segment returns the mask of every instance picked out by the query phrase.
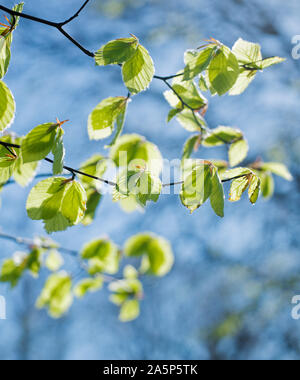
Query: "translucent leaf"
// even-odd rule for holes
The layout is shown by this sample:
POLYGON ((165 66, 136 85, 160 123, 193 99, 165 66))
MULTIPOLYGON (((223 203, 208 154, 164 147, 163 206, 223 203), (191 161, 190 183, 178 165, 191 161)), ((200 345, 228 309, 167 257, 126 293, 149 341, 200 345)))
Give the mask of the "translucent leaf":
POLYGON ((21 157, 18 157, 15 163, 15 165, 13 171, 13 176, 15 180, 20 186, 24 187, 28 185, 33 179, 35 177, 38 166, 38 162, 34 162, 26 164, 23 164, 22 159, 21 157))
POLYGON ((231 185, 230 192, 230 196, 229 200, 232 202, 235 202, 240 200, 242 195, 246 190, 248 188, 249 182, 249 176, 243 176, 243 177, 233 180, 231 185))
POLYGON ((250 169, 241 167, 238 168, 227 170, 224 172, 220 173, 220 177, 222 181, 228 181, 234 179, 241 176, 245 176, 253 173, 250 169))
POLYGON ((254 68, 256 64, 260 63, 262 59, 261 48, 259 44, 252 43, 244 40, 242 39, 238 39, 240 40, 237 40, 232 49, 232 51, 235 55, 239 62, 240 63, 248 66, 253 65, 254 68))
MULTIPOLYGON (((17 159, 16 157, 12 156, 9 152, 4 146, 0 146, 0 184, 4 184, 5 183, 9 180, 13 173, 17 159)), ((10 140, 6 136, 1 140, 6 142, 10 140)))
POLYGON ((120 136, 123 130, 125 122, 126 117, 126 113, 127 109, 128 101, 127 101, 124 108, 121 112, 117 117, 116 122, 116 133, 112 141, 108 146, 108 147, 112 147, 116 142, 120 136))
POLYGON ((0 130, 1 132, 10 127, 13 122, 15 113, 15 102, 12 94, 8 87, 7 87, 5 83, 0 80, 0 130))
POLYGON ((270 58, 264 59, 261 63, 261 69, 264 69, 272 66, 283 62, 287 60, 285 58, 277 57, 272 57, 270 58))
POLYGON ((81 253, 82 258, 89 261, 89 273, 93 275, 99 273, 105 272, 111 274, 116 274, 119 268, 119 251, 117 246, 112 242, 106 239, 99 239, 91 242, 85 245, 81 253))
POLYGON ((235 84, 240 72, 238 60, 228 47, 222 46, 215 54, 208 68, 208 75, 211 85, 217 93, 221 96, 228 92, 233 86, 235 84))
POLYGON ((189 159, 193 152, 193 151, 197 150, 198 147, 201 142, 201 136, 199 135, 195 135, 191 137, 185 142, 185 143, 182 156, 182 160, 189 159))
POLYGON ((122 68, 123 78, 125 84, 128 89, 132 94, 136 94, 147 89, 152 81, 155 71, 153 62, 151 57, 148 52, 143 46, 139 45, 134 54, 128 61, 126 61, 122 68))
POLYGON ((205 49, 200 51, 201 52, 196 51, 190 52, 190 51, 186 53, 185 58, 186 66, 184 72, 184 80, 190 80, 194 78, 202 72, 207 69, 207 68, 210 63, 214 53, 216 49, 215 47, 209 47, 205 49))
POLYGON ((21 254, 14 255, 14 258, 5 260, 2 267, 0 277, 0 282, 6 282, 10 283, 11 287, 15 287, 18 283, 23 274, 26 269, 27 261, 27 254, 23 252, 21 256, 21 254), (17 258, 21 258, 22 257, 23 258, 18 260, 17 258))
POLYGON ((54 272, 58 271, 64 263, 64 260, 58 251, 54 249, 52 249, 48 254, 48 255, 45 262, 46 267, 50 270, 54 272))
MULTIPOLYGON (((105 173, 107 169, 107 161, 102 155, 96 154, 86 161, 82 163, 80 167, 80 171, 95 177, 102 178, 105 173)), ((99 181, 96 180, 92 178, 90 178, 86 176, 80 176, 80 180, 85 184, 94 186, 96 189, 100 185, 99 181)))
POLYGON ((23 162, 26 163, 39 161, 45 158, 51 151, 54 145, 55 140, 57 131, 59 124, 50 123, 46 123, 38 126, 26 135, 22 141, 21 150, 23 162))
POLYGON ((267 199, 271 198, 273 196, 274 192, 274 186, 275 188, 273 176, 271 174, 263 173, 262 173, 260 177, 261 179, 261 186, 262 196, 267 199))
POLYGON ((96 64, 100 66, 114 64, 121 64, 125 62, 131 58, 135 53, 137 49, 138 45, 138 39, 134 37, 130 38, 123 38, 115 40, 109 42, 105 45, 100 48, 95 54, 95 58, 96 64))
POLYGON ((238 129, 237 129, 230 127, 220 126, 220 127, 213 129, 203 141, 203 146, 207 147, 223 145, 227 143, 231 143, 243 137, 243 133, 238 129))
POLYGON ((68 227, 79 223, 83 217, 86 207, 86 193, 82 186, 77 181, 68 181, 63 178, 54 177, 40 182, 32 189, 28 197, 26 207, 28 215, 32 220, 43 220, 45 224, 45 228, 48 233, 64 230, 68 227))
POLYGON ((207 164, 203 163, 196 166, 190 173, 186 173, 182 187, 180 195, 181 201, 183 205, 193 212, 206 202, 206 200, 210 197, 212 189, 212 184, 211 180, 212 174, 212 165, 207 164))
POLYGON ((260 178, 255 175, 253 175, 250 181, 248 195, 249 195, 249 199, 252 204, 254 204, 256 203, 259 196, 260 190, 260 182, 261 184, 260 178))
POLYGON ((268 163, 263 163, 261 167, 262 170, 270 172, 287 180, 288 181, 292 181, 293 179, 293 178, 287 167, 283 164, 274 162, 270 162, 268 163))
POLYGON ((163 276, 167 274, 171 269, 173 265, 174 260, 174 256, 170 245, 168 241, 161 237, 156 236, 152 234, 145 233, 134 236, 125 243, 124 252, 126 256, 134 257, 138 256, 142 256, 142 265, 141 270, 145 273, 152 274, 156 276, 163 276))
POLYGON ((135 171, 123 172, 118 179, 116 188, 113 194, 113 200, 118 201, 124 199, 133 195, 136 199, 142 206, 146 206, 146 203, 149 201, 157 202, 160 194, 162 185, 160 179, 154 176, 149 172, 145 171, 135 171))
POLYGON ((229 154, 229 158, 230 166, 232 167, 236 166, 242 162, 247 156, 249 149, 248 143, 246 139, 241 139, 231 144, 228 154, 229 154))
POLYGON ((212 207, 216 214, 221 217, 224 217, 224 201, 225 197, 224 193, 224 189, 219 176, 216 168, 213 169, 214 173, 211 179, 212 191, 211 189, 210 202, 212 207))
POLYGON ((120 137, 115 145, 111 149, 110 153, 110 157, 115 163, 119 167, 123 167, 128 166, 130 170, 138 168, 141 169, 145 169, 150 172, 155 176, 159 176, 162 170, 163 163, 161 154, 157 146, 147 141, 146 141, 144 137, 136 134, 128 134, 120 137))
POLYGON ((65 147, 64 149, 63 138, 64 132, 60 127, 57 132, 52 151, 54 157, 53 168, 53 175, 58 175, 62 173, 63 171, 65 152, 65 147))
POLYGON ((102 101, 92 112, 89 116, 88 121, 88 128, 89 138, 92 140, 97 140, 104 139, 108 137, 112 134, 117 120, 119 116, 125 112, 127 102, 127 98, 123 97, 111 97, 102 101))
POLYGON ((37 301, 36 306, 39 308, 47 308, 50 315, 55 318, 58 318, 65 314, 69 309, 73 302, 73 296, 71 291, 72 285, 72 281, 69 275, 68 276, 65 272, 61 272, 56 274, 51 275, 46 282, 44 287, 37 301))
MULTIPOLYGON (((0 80, 4 77, 7 72, 9 66, 11 55, 11 45, 13 37, 13 30, 9 30, 8 28, 2 27, 0 29, 0 80)), ((10 25, 14 25, 14 30, 15 30, 19 22, 19 17, 15 17, 15 21, 12 16, 10 20, 10 25)), ((22 12, 24 3, 21 3, 13 7, 13 11, 14 10, 18 12, 22 12)))
POLYGON ((95 217, 96 211, 98 207, 101 200, 102 196, 98 191, 92 188, 91 188, 86 191, 87 193, 87 208, 84 217, 81 222, 82 224, 86 226, 90 225, 93 221, 95 217))
POLYGON ((74 290, 74 294, 75 294, 77 298, 83 298, 86 294, 86 293, 90 292, 92 293, 97 291, 102 288, 103 284, 103 280, 102 277, 98 276, 94 278, 89 278, 81 280, 75 287, 74 290))
POLYGON ((138 317, 140 313, 140 309, 138 300, 134 300, 136 299, 132 300, 128 300, 123 303, 121 307, 119 318, 121 322, 129 322, 134 320, 138 317))
POLYGON ((241 69, 241 71, 237 80, 235 84, 231 89, 229 92, 229 95, 233 96, 242 94, 247 88, 255 78, 256 74, 256 71, 251 70, 241 69))

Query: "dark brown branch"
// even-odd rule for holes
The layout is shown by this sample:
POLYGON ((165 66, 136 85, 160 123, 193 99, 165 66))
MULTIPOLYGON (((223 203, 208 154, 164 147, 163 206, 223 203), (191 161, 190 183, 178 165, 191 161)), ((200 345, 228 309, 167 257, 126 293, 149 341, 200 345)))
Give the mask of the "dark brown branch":
MULTIPOLYGON (((76 169, 66 166, 63 167, 63 168, 68 171, 74 176, 75 175, 80 175, 96 180, 111 186, 116 186, 116 183, 88 174, 76 169)), ((21 146, 16 144, 11 144, 6 142, 0 141, 0 145, 1 145, 7 148, 7 147, 19 149, 21 148, 21 146)), ((53 160, 48 158, 45 158, 45 162, 46 161, 53 164, 53 160)))
POLYGON ((87 0, 79 10, 72 17, 67 20, 63 22, 54 22, 44 19, 23 13, 15 11, 2 5, 0 5, 0 9, 9 14, 16 17, 20 17, 25 19, 39 23, 55 28, 61 33, 76 46, 83 52, 87 55, 91 57, 94 57, 94 53, 90 51, 85 48, 69 34, 63 29, 63 27, 79 16, 80 12, 85 8, 89 1, 90 0, 87 0))

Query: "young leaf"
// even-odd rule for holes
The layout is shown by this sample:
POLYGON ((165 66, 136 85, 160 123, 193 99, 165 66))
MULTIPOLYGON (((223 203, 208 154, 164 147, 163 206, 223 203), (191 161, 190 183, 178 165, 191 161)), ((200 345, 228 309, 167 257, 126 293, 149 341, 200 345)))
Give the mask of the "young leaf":
POLYGON ((32 220, 43 220, 45 224, 45 228, 48 233, 64 230, 68 227, 79 223, 83 218, 86 207, 86 193, 82 186, 77 181, 68 181, 63 178, 54 177, 40 182, 32 189, 28 197, 26 207, 28 215, 32 220))
POLYGON ((54 272, 58 271, 64 263, 64 260, 60 254, 56 249, 52 249, 48 254, 48 255, 45 262, 46 267, 51 271, 54 272))
POLYGON ((16 286, 19 282, 19 281, 23 274, 26 269, 27 258, 27 254, 22 252, 23 253, 17 252, 12 259, 8 259, 4 261, 1 271, 0 278, 0 282, 9 282, 12 288, 16 286))
POLYGON ((213 174, 211 180, 212 188, 211 192, 210 199, 211 206, 217 215, 221 217, 224 217, 224 201, 225 197, 224 193, 224 189, 216 168, 213 169, 213 174))
POLYGON ((193 152, 193 151, 197 150, 198 147, 201 143, 201 135, 194 135, 187 140, 184 146, 182 157, 182 160, 189 159, 193 152))
POLYGON ((242 195, 246 190, 247 189, 249 184, 249 180, 250 180, 248 175, 247 175, 240 178, 233 180, 231 185, 230 192, 230 197, 229 199, 231 202, 235 202, 240 200, 242 195))
POLYGON ((130 93, 136 94, 147 89, 152 81, 155 71, 153 62, 151 57, 148 52, 143 46, 139 45, 136 50, 133 56, 128 60, 124 64, 122 68, 123 80, 130 93))
POLYGON ((57 175, 62 174, 63 170, 65 153, 65 150, 63 142, 63 137, 64 133, 63 129, 59 128, 56 134, 56 135, 52 151, 54 157, 53 168, 53 175, 57 175))
POLYGON ((208 147, 224 145, 224 144, 229 143, 229 144, 237 140, 242 138, 243 136, 242 132, 238 129, 237 129, 230 127, 220 126, 220 127, 213 129, 203 141, 203 146, 208 147))
POLYGON ((81 222, 84 226, 86 226, 90 225, 93 221, 95 217, 96 211, 98 207, 101 200, 102 196, 98 191, 92 188, 90 188, 86 190, 87 194, 87 208, 84 217, 81 222))
MULTIPOLYGON (((104 175, 107 169, 107 160, 102 156, 98 154, 95 154, 89 159, 81 164, 80 168, 80 172, 81 171, 92 176, 100 178, 104 175)), ((86 176, 80 176, 80 180, 82 181, 84 185, 93 186, 91 187, 97 188, 100 182, 92 178, 90 178, 86 176)))
POLYGON ((238 39, 240 40, 237 40, 232 49, 232 51, 235 55, 238 61, 241 65, 245 65, 249 67, 255 68, 259 68, 257 65, 261 63, 262 59, 261 48, 259 44, 252 43, 244 40, 242 39, 238 39))
POLYGON ((0 132, 3 132, 5 129, 10 127, 13 122, 15 113, 15 102, 12 94, 8 87, 7 87, 5 83, 0 80, 0 132))
POLYGON ((89 116, 88 121, 88 128, 89 138, 92 140, 97 140, 104 139, 110 136, 113 132, 115 125, 117 120, 119 124, 118 118, 120 117, 124 119, 127 102, 127 98, 123 97, 111 97, 102 101, 92 112, 89 116))
POLYGON ((233 179, 237 179, 237 177, 240 177, 248 175, 253 173, 250 169, 241 167, 238 168, 230 169, 220 173, 220 179, 223 181, 229 181, 233 179))
POLYGON ((56 136, 57 131, 59 124, 50 123, 46 123, 38 126, 26 135, 22 141, 21 150, 22 155, 23 163, 27 163, 39 161, 45 158, 50 153, 53 148, 56 136))
POLYGON ((288 181, 292 181, 294 179, 293 178, 286 166, 280 163, 272 162, 268 162, 270 163, 264 163, 261 165, 261 169, 264 171, 270 172, 274 174, 283 178, 288 181))
POLYGON ((234 86, 230 89, 229 94, 229 95, 234 96, 242 94, 247 88, 255 78, 256 74, 256 70, 251 70, 241 69, 240 74, 234 86))
POLYGON ((229 154, 229 158, 230 166, 232 167, 236 166, 242 162, 247 156, 249 149, 248 143, 246 139, 241 139, 231 144, 228 154, 229 154))
POLYGON ((84 297, 86 293, 90 292, 92 293, 97 291, 102 288, 103 284, 103 280, 101 276, 98 276, 94 278, 89 278, 81 280, 75 287, 74 289, 74 293, 77 298, 82 298, 84 297))
POLYGON ((47 308, 50 315, 55 318, 58 318, 65 314, 69 309, 73 302, 73 297, 71 289, 72 287, 72 281, 69 275, 64 272, 59 273, 50 275, 46 282, 44 287, 36 303, 36 306, 41 309, 42 308, 47 308))
POLYGON ((271 198, 273 196, 274 192, 274 186, 275 188, 273 176, 271 174, 263 173, 260 176, 261 182, 261 186, 262 196, 267 199, 271 198))
POLYGON ((159 178, 154 176, 149 172, 145 171, 139 171, 136 170, 132 171, 125 171, 118 179, 116 188, 113 194, 113 200, 117 201, 128 198, 133 195, 136 199, 142 206, 146 206, 146 203, 149 201, 157 202, 161 191, 161 182, 159 178))
POLYGON ((134 299, 132 300, 127 300, 122 304, 120 312, 119 318, 121 322, 129 322, 134 320, 138 317, 140 313, 140 309, 138 300, 134 299))
POLYGON ((260 182, 261 184, 260 178, 255 175, 253 175, 250 181, 249 189, 248 193, 249 195, 249 199, 252 204, 254 204, 256 203, 259 196, 260 190, 260 182))
MULTIPOLYGON (((1 144, 0 149, 0 184, 4 184, 9 180, 13 173, 16 164, 17 158, 17 157, 11 155, 7 149, 3 146, 1 144)), ((1 140, 7 142, 11 140, 5 136, 5 137, 1 140)))
POLYGON ((223 95, 229 91, 233 86, 235 84, 240 72, 238 60, 228 47, 222 46, 217 51, 212 59, 208 68, 208 77, 212 87, 217 92, 219 96, 223 95))
POLYGON ((117 167, 124 167, 128 166, 129 170, 144 169, 150 172, 155 176, 159 176, 162 170, 163 163, 161 154, 156 145, 146 141, 144 137, 136 134, 128 134, 120 137, 114 146, 110 149, 110 157, 115 163, 117 167))
MULTIPOLYGON (((7 72, 9 66, 11 55, 11 45, 13 37, 13 30, 15 30, 17 26, 19 21, 19 17, 15 17, 15 21, 13 17, 12 16, 9 23, 10 24, 6 27, 1 27, 0 30, 0 80, 4 77, 7 72)), ((12 8, 14 9, 13 10, 18 12, 22 12, 24 3, 21 3, 12 8)))
POLYGON ((186 66, 184 70, 184 80, 190 80, 194 78, 198 75, 205 70, 206 70, 210 63, 217 48, 213 47, 207 47, 206 49, 199 51, 201 52, 195 51, 190 51, 186 52, 185 56, 185 60, 186 66))
POLYGON ((139 40, 135 37, 130 38, 123 38, 115 40, 109 42, 103 46, 95 53, 95 57, 96 65, 102 66, 105 65, 117 64, 121 64, 129 60, 135 53, 138 46, 139 40))
POLYGON ((89 274, 93 275, 104 272, 106 273, 113 274, 117 273, 119 266, 119 250, 117 246, 112 242, 106 239, 97 239, 85 245, 82 250, 81 255, 82 259, 88 260, 89 266, 89 274))
POLYGON ((145 234, 139 234, 131 238, 125 243, 124 252, 126 256, 135 257, 142 256, 142 264, 141 269, 143 273, 151 274, 157 276, 165 276, 171 269, 173 265, 174 261, 174 256, 170 245, 167 240, 161 237, 151 234, 143 233, 145 234))
POLYGON ((183 205, 189 209, 192 213, 202 205, 204 204, 206 200, 210 197, 212 190, 212 184, 211 180, 212 176, 212 165, 210 164, 202 163, 193 168, 191 172, 185 174, 184 182, 182 188, 180 195, 181 201, 183 205))
POLYGON ((285 62, 286 60, 285 58, 277 57, 272 57, 270 58, 264 59, 261 64, 261 69, 264 69, 272 66, 277 64, 285 62))

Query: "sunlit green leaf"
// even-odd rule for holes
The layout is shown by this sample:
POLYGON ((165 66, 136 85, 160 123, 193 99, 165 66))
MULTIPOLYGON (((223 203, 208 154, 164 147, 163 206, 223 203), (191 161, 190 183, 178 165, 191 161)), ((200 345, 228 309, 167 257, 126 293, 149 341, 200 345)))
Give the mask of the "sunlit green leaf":
POLYGON ((75 294, 77 298, 82 298, 84 297, 86 293, 90 292, 92 293, 97 291, 102 288, 103 284, 103 280, 101 276, 96 276, 98 277, 91 278, 87 278, 82 280, 75 286, 74 290, 74 294, 75 294))
POLYGON ((1 132, 10 127, 13 122, 15 113, 15 103, 14 98, 11 92, 4 82, 3 83, 0 79, 0 130, 1 132))
POLYGON ((231 144, 228 154, 229 154, 229 158, 230 166, 232 167, 236 166, 242 162, 247 156, 249 149, 248 143, 246 139, 241 139, 231 144))
POLYGON ((135 319, 139 316, 140 312, 140 309, 138 300, 128 300, 124 302, 121 307, 119 318, 121 322, 129 322, 135 319))
POLYGON ((53 169, 53 175, 58 175, 62 173, 63 171, 65 152, 65 147, 64 149, 63 138, 64 132, 60 127, 57 132, 52 150, 53 156, 54 156, 53 169))
POLYGON ((131 58, 135 53, 139 42, 137 38, 133 37, 131 38, 123 38, 115 40, 109 42, 105 45, 100 48, 95 54, 95 58, 96 64, 100 66, 114 64, 121 64, 125 62, 131 58))

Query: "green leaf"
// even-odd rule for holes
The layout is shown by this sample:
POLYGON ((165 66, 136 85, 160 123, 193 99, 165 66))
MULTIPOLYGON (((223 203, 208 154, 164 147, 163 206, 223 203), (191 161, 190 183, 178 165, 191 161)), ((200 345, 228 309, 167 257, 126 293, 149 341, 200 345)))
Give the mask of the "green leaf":
POLYGON ((28 215, 32 220, 43 220, 45 224, 45 228, 48 233, 58 231, 64 230, 68 227, 79 223, 83 217, 86 207, 86 195, 85 191, 79 183, 75 181, 69 181, 62 178, 54 177, 40 182, 32 189, 28 197, 26 207, 28 215))
POLYGON ((230 127, 221 126, 212 130, 211 130, 207 137, 203 140, 203 146, 207 147, 218 146, 223 145, 228 143, 232 143, 237 140, 242 138, 243 137, 243 133, 238 129, 237 129, 230 127))
POLYGON ((65 147, 64 149, 63 138, 64 132, 60 127, 57 132, 56 136, 52 150, 53 156, 54 154, 53 171, 53 175, 58 175, 62 173, 63 171, 65 152, 65 147))
POLYGON ((77 298, 83 298, 86 294, 86 293, 90 292, 92 293, 97 291, 102 288, 103 284, 103 280, 101 276, 96 276, 98 277, 84 279, 82 280, 75 286, 74 293, 77 298))
MULTIPOLYGON (((102 178, 105 173, 107 169, 107 161, 102 155, 96 154, 90 158, 86 161, 82 163, 80 167, 80 171, 95 177, 102 178)), ((99 181, 95 180, 95 179, 79 175, 81 181, 84 185, 93 186, 94 188, 98 188, 100 184, 99 181)))
POLYGON ((140 309, 138 300, 128 300, 124 302, 121 307, 119 318, 121 322, 129 322, 134 320, 138 317, 140 313, 140 309))
POLYGON ((14 98, 11 92, 4 82, 3 83, 0 79, 0 130, 2 133, 5 129, 10 127, 13 122, 15 113, 15 103, 14 98))
POLYGON ((253 175, 250 181, 248 195, 249 195, 249 199, 252 204, 254 204, 256 203, 259 196, 260 190, 260 186, 261 182, 259 177, 255 175, 253 175))
POLYGON ((11 287, 15 287, 18 283, 23 274, 26 269, 27 261, 27 254, 22 252, 17 252, 14 256, 14 258, 5 260, 1 269, 0 282, 6 282, 10 283, 11 287))
POLYGON ((245 192, 249 185, 249 175, 248 177, 247 175, 240 178, 233 180, 231 185, 230 192, 230 197, 229 199, 231 202, 235 202, 240 200, 243 193, 245 192))
POLYGON ((256 71, 251 70, 241 69, 240 74, 235 84, 231 89, 229 92, 229 95, 234 96, 242 94, 255 78, 256 74, 256 71))
POLYGON ((88 121, 88 128, 89 138, 92 140, 97 140, 104 139, 110 136, 113 132, 115 124, 119 117, 123 117, 126 109, 127 102, 127 98, 123 97, 111 97, 102 101, 92 112, 89 116, 88 121))
POLYGON ((144 169, 150 172, 155 176, 159 176, 162 170, 163 163, 161 154, 157 146, 145 140, 145 138, 139 135, 135 134, 128 134, 120 137, 115 145, 111 148, 110 153, 110 158, 115 162, 116 166, 120 167, 124 167, 128 166, 129 170, 144 169))
POLYGON ((198 147, 201 143, 201 136, 199 135, 195 135, 191 137, 185 142, 185 143, 182 156, 182 160, 189 159, 194 151, 196 151, 198 147))
POLYGON ((270 58, 264 59, 260 65, 261 69, 264 69, 272 66, 277 64, 285 62, 286 60, 285 58, 277 57, 272 57, 270 58))
POLYGON ((86 226, 90 225, 93 221, 95 217, 96 211, 102 198, 102 195, 96 190, 92 188, 90 188, 86 191, 87 193, 87 208, 84 217, 81 222, 84 226, 86 226))
POLYGON ((237 40, 232 49, 232 51, 235 55, 237 59, 240 64, 250 66, 254 68, 256 67, 258 68, 257 64, 259 64, 262 60, 261 48, 259 44, 252 43, 244 40, 242 39, 238 39, 240 40, 237 40))
POLYGON ((201 52, 195 51, 190 51, 186 52, 185 56, 185 60, 186 66, 184 70, 184 80, 190 80, 194 78, 198 75, 205 70, 206 70, 210 63, 217 48, 213 47, 209 47, 205 49, 200 51, 201 52))
POLYGON ((293 179, 292 175, 284 164, 274 162, 270 162, 268 163, 264 163, 261 165, 261 169, 264 171, 270 172, 274 174, 283 178, 288 181, 292 181, 293 179))
POLYGON ((273 176, 271 174, 263 173, 260 175, 261 181, 261 186, 262 196, 267 199, 271 198, 273 196, 274 192, 274 186, 275 188, 273 176))
MULTIPOLYGON (((13 17, 11 17, 10 21, 10 25, 14 25, 13 29, 11 29, 3 27, 0 28, 0 80, 4 77, 7 72, 9 66, 11 55, 11 45, 13 37, 13 30, 15 30, 19 22, 20 17, 16 17, 14 21, 13 17)), ((13 11, 14 10, 18 12, 22 12, 24 3, 21 3, 13 7, 13 11)))
MULTIPOLYGON (((11 156, 9 152, 4 146, 0 146, 0 184, 4 184, 5 183, 9 180, 13 173, 17 159, 17 157, 15 157, 11 156)), ((5 136, 2 140, 2 141, 9 142, 9 138, 5 136)))
POLYGON ((135 36, 131 38, 123 38, 111 41, 106 44, 99 49, 95 54, 95 59, 96 65, 102 66, 114 64, 121 64, 129 60, 135 53, 137 49, 139 41, 135 36))
POLYGON ((99 273, 105 272, 110 274, 114 274, 118 272, 119 266, 119 250, 117 246, 112 242, 106 239, 97 239, 85 245, 81 253, 81 257, 86 260, 88 260, 89 266, 89 273, 92 275, 99 273))
POLYGON ((35 162, 24 164, 21 156, 20 156, 15 160, 15 165, 13 169, 13 176, 15 180, 20 186, 24 187, 28 185, 33 179, 35 177, 38 166, 38 162, 35 162))
POLYGON ((130 93, 136 94, 147 89, 152 81, 155 71, 153 62, 151 57, 148 52, 143 46, 139 45, 134 54, 128 61, 126 61, 122 68, 123 80, 130 93))
POLYGON ((212 184, 211 180, 212 176, 212 165, 210 164, 203 163, 197 165, 189 172, 185 173, 184 183, 183 183, 180 195, 181 201, 183 205, 189 209, 192 213, 202 205, 203 205, 210 196, 212 191, 212 184))
POLYGON ((64 272, 59 273, 50 275, 46 282, 44 287, 37 301, 36 306, 39 308, 47 308, 50 315, 55 318, 58 318, 65 314, 69 309, 73 302, 73 296, 71 291, 72 285, 72 281, 69 275, 64 272))
POLYGON ((236 166, 242 162, 247 156, 249 149, 248 143, 246 139, 241 139, 231 144, 228 154, 229 154, 229 158, 230 166, 232 167, 236 166))
POLYGON ((124 108, 121 112, 117 117, 116 122, 116 133, 112 141, 108 146, 108 147, 112 147, 115 144, 122 133, 124 127, 126 116, 128 101, 127 101, 124 108))
POLYGON ((211 206, 217 215, 221 217, 224 217, 224 199, 225 201, 224 189, 216 168, 214 168, 213 171, 213 175, 211 179, 212 190, 211 191, 210 200, 211 206))
POLYGON ((240 168, 236 168, 228 170, 227 170, 224 172, 220 173, 220 177, 222 181, 229 181, 233 179, 236 179, 236 177, 247 176, 245 175, 253 174, 253 172, 248 168, 238 167, 240 168))
POLYGON ((64 263, 64 260, 60 254, 56 249, 52 249, 48 254, 48 255, 45 262, 46 267, 51 271, 54 272, 58 271, 64 263))
POLYGON ((228 92, 233 86, 236 82, 240 72, 238 60, 228 47, 222 45, 215 54, 208 68, 208 77, 212 87, 220 96, 228 92))
POLYGON ((174 261, 174 257, 171 246, 167 240, 161 237, 151 234, 146 233, 142 234, 139 234, 131 238, 125 243, 124 252, 125 256, 133 257, 142 256, 142 264, 141 269, 143 273, 151 274, 157 276, 165 276, 171 269, 173 265, 174 261))
POLYGON ((113 194, 113 200, 117 201, 128 198, 133 195, 136 199, 142 206, 146 206, 147 202, 150 201, 157 202, 159 198, 162 186, 159 178, 154 176, 150 172, 144 171, 139 171, 135 170, 133 171, 126 171, 120 175, 118 179, 116 188, 113 194))
POLYGON ((23 161, 25 163, 35 162, 44 159, 50 153, 53 148, 56 136, 57 131, 59 124, 50 123, 46 123, 38 126, 26 135, 22 141, 21 150, 23 161))

